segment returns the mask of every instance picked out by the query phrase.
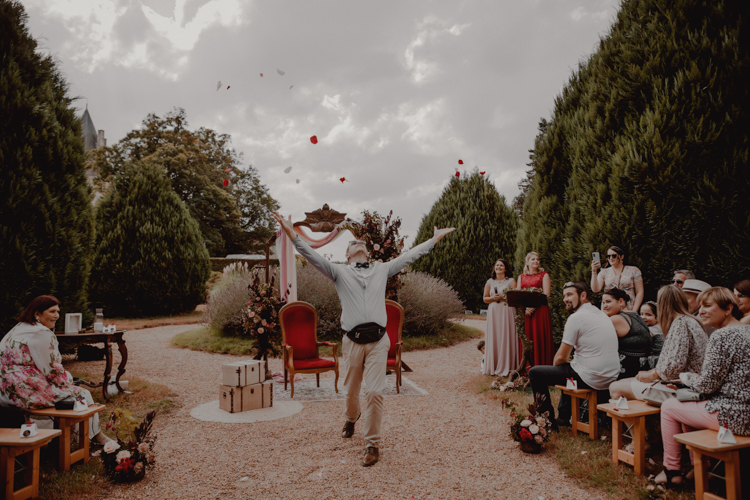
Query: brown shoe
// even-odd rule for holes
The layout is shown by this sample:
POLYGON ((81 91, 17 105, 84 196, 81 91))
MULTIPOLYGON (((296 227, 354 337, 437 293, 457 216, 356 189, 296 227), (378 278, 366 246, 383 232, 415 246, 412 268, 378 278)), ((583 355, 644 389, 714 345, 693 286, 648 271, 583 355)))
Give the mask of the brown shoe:
POLYGON ((355 424, 359 419, 361 416, 361 412, 360 414, 355 421, 356 422, 352 422, 346 421, 342 432, 342 438, 350 438, 353 436, 354 432, 355 424))
POLYGON ((363 463, 362 465, 365 467, 368 467, 373 465, 379 461, 379 449, 374 447, 367 447, 363 463))

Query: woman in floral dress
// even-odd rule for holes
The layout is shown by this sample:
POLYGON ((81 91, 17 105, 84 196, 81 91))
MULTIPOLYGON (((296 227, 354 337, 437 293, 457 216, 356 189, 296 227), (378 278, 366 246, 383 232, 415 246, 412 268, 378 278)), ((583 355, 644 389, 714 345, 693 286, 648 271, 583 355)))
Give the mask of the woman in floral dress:
POLYGON ((503 259, 499 259, 495 262, 491 277, 486 283, 484 288, 483 299, 488 306, 486 325, 484 374, 496 376, 506 376, 512 371, 516 369, 519 361, 518 338, 515 325, 515 308, 508 306, 505 299, 506 290, 515 288, 516 283, 512 276, 512 271, 508 262, 503 259))
MULTIPOLYGON (((533 365, 553 365, 554 354, 550 311, 548 305, 544 305, 538 308, 526 308, 525 325, 525 331, 534 345, 534 354, 533 365)), ((518 287, 520 289, 531 287, 540 288, 549 297, 551 289, 551 282, 549 273, 540 268, 540 257, 538 253, 532 251, 526 255, 523 273, 519 276, 518 287)))
MULTIPOLYGON (((59 317, 59 301, 53 296, 43 295, 34 299, 18 318, 19 323, 5 335, 0 343, 0 405, 18 407, 24 409, 35 409, 53 406, 57 402, 70 396, 82 396, 90 404, 95 403, 88 390, 75 386, 71 374, 64 370, 57 340, 52 330, 59 317)), ((98 414, 90 419, 90 438, 102 444, 110 440, 100 430, 98 414)))

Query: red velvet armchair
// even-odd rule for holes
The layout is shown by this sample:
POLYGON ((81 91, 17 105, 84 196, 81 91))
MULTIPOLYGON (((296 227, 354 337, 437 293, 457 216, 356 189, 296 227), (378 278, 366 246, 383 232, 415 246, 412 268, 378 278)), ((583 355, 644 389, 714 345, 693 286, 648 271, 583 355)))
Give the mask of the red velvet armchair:
POLYGON ((339 378, 337 348, 338 344, 334 343, 317 341, 317 312, 311 304, 300 301, 285 304, 279 312, 279 322, 281 327, 284 370, 284 385, 285 391, 287 386, 287 372, 291 383, 291 397, 294 398, 294 378, 296 373, 315 373, 318 387, 320 386, 320 373, 333 370, 335 374, 334 388, 338 393, 337 384, 339 378), (319 356, 318 350, 319 346, 330 346, 333 350, 333 360, 324 359, 319 356))
POLYGON ((401 360, 402 344, 402 332, 404 320, 404 310, 402 306, 396 302, 391 300, 386 300, 387 323, 386 328, 391 345, 387 357, 387 368, 391 368, 395 370, 396 374, 396 383, 397 393, 400 393, 401 377, 401 370, 402 364, 401 360))

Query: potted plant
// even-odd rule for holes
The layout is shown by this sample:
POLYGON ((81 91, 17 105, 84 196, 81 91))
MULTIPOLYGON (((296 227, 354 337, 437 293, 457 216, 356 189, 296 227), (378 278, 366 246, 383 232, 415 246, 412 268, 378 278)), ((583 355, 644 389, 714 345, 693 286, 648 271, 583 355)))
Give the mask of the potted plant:
POLYGON ((540 453, 545 442, 549 441, 551 426, 551 422, 549 418, 549 412, 539 413, 538 410, 540 399, 535 403, 528 404, 528 413, 524 412, 514 412, 515 404, 511 403, 508 405, 511 409, 511 417, 515 419, 515 423, 511 425, 510 430, 511 437, 516 441, 520 443, 520 449, 527 453, 540 453))
POLYGON ((151 435, 151 430, 156 413, 155 409, 148 413, 140 424, 131 412, 118 409, 110 414, 110 422, 105 424, 105 428, 116 431, 116 439, 105 444, 100 455, 104 466, 105 472, 110 479, 116 482, 131 482, 141 480, 145 475, 146 468, 152 467, 155 461, 154 447, 156 436, 151 435))

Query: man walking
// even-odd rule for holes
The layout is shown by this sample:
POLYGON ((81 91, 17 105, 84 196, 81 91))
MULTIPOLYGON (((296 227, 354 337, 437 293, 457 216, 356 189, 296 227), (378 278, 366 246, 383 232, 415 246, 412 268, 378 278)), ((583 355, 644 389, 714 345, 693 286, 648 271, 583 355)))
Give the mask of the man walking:
POLYGON ((553 366, 534 366, 529 371, 529 378, 535 397, 542 399, 539 412, 549 411, 553 430, 557 430, 559 425, 569 425, 572 410, 570 397, 562 394, 558 406, 558 418, 554 419, 554 412, 550 399, 548 385, 565 385, 568 378, 575 378, 580 389, 606 390, 617 378, 620 372, 617 333, 609 317, 589 302, 587 285, 583 282, 567 282, 563 287, 563 300, 567 311, 571 314, 566 322, 561 345, 554 357, 553 366), (574 347, 575 352, 572 362, 567 362, 574 347))
POLYGON ((277 213, 273 213, 274 217, 291 240, 296 250, 335 285, 342 307, 341 326, 345 333, 342 342, 343 359, 347 375, 344 382, 347 391, 346 410, 346 420, 341 437, 352 438, 355 425, 361 414, 359 396, 361 384, 364 377, 367 403, 364 434, 366 445, 363 466, 371 466, 379 461, 380 431, 384 404, 383 399, 387 357, 390 341, 385 329, 387 318, 385 306, 385 295, 387 280, 420 257, 428 253, 447 234, 455 228, 435 229, 433 238, 415 247, 389 262, 369 262, 365 242, 357 240, 350 241, 346 253, 347 264, 333 264, 318 254, 294 232, 292 224, 277 213))

